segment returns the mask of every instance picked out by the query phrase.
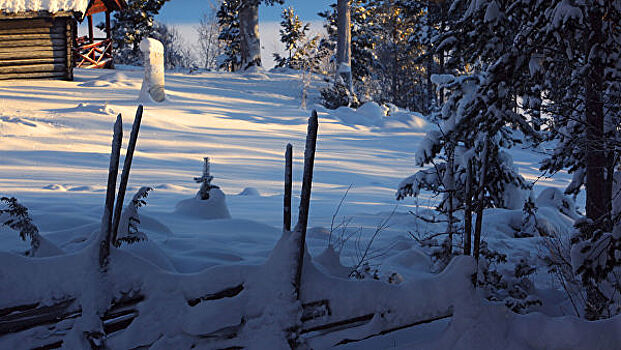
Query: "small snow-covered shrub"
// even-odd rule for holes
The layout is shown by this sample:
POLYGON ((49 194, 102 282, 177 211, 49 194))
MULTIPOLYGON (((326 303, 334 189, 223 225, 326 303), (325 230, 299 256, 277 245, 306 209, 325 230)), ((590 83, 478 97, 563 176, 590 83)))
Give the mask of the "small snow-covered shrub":
POLYGON ((25 241, 28 237, 29 241, 30 239, 31 249, 26 255, 34 255, 40 244, 40 237, 38 227, 34 224, 33 224, 27 207, 19 203, 15 197, 0 197, 0 203, 4 204, 5 209, 0 209, 0 218, 3 220, 2 225, 7 226, 12 229, 18 231, 21 239, 25 241))
POLYGON ((322 99, 322 103, 326 108, 331 109, 336 109, 343 106, 354 108, 358 107, 358 103, 357 99, 355 95, 351 93, 347 86, 343 83, 342 79, 338 79, 335 84, 325 88, 320 91, 322 99))
POLYGON ((485 241, 481 241, 481 258, 479 261, 478 271, 476 283, 484 292, 485 297, 491 301, 501 302, 512 311, 518 313, 527 313, 533 311, 534 307, 542 305, 542 301, 538 297, 534 295, 535 289, 532 276, 535 271, 535 267, 524 256, 513 267, 508 264, 506 255, 490 249, 485 241))
POLYGON ((120 225, 120 230, 118 234, 116 242, 114 242, 115 246, 120 246, 122 242, 129 243, 129 244, 147 240, 147 236, 142 232, 141 232, 139 227, 140 223, 140 218, 138 212, 139 208, 147 205, 146 199, 151 191, 154 190, 150 187, 141 187, 133 197, 130 203, 126 207, 122 215, 120 225))

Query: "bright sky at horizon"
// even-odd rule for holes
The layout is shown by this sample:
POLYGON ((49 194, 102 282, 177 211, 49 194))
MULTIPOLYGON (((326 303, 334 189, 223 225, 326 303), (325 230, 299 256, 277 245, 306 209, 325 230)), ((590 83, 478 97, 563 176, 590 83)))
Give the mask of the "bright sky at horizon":
MULTIPOLYGON (((163 22, 170 24, 197 23, 203 14, 209 11, 210 5, 210 0, 170 0, 162 9, 158 19, 163 22)), ((261 21, 278 22, 283 8, 290 6, 294 8, 303 21, 317 21, 321 18, 316 14, 330 7, 328 6, 336 1, 334 0, 286 0, 284 5, 267 6, 262 5, 259 12, 261 21)))

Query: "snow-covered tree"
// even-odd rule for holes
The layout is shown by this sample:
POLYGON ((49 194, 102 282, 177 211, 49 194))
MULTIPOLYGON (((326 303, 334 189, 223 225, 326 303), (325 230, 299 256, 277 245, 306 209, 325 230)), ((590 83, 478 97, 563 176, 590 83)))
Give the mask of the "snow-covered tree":
POLYGON ((200 47, 198 53, 200 65, 204 68, 210 70, 214 70, 218 68, 218 57, 222 54, 224 49, 219 40, 220 32, 220 26, 218 22, 218 12, 222 1, 209 1, 209 12, 204 13, 197 28, 198 39, 200 47))
POLYGON ((143 38, 151 35, 154 31, 155 22, 154 17, 158 14, 162 7, 168 0, 127 0, 127 6, 121 11, 115 12, 111 25, 112 38, 114 42, 115 62, 125 64, 142 65, 142 58, 139 47, 139 44, 143 38))
POLYGON ((39 247, 41 238, 40 237, 38 227, 33 223, 27 208, 23 205, 14 197, 1 197, 0 202, 4 205, 0 210, 0 220, 3 226, 7 226, 12 229, 19 232, 20 238, 23 240, 29 239, 30 241, 31 248, 27 255, 34 255, 39 247))
POLYGON ((242 64, 241 55, 241 38, 239 16, 239 9, 241 5, 241 0, 223 0, 221 3, 217 13, 218 22, 220 29, 218 39, 224 49, 223 53, 218 60, 218 68, 233 72, 239 70, 242 64))
POLYGON ((164 63, 166 69, 185 68, 192 68, 196 66, 192 54, 179 33, 174 27, 170 27, 162 23, 156 22, 153 27, 153 31, 150 36, 151 37, 161 42, 164 47, 164 63))
POLYGON ((288 53, 288 57, 282 57, 277 53, 274 54, 275 60, 280 67, 285 66, 289 66, 289 62, 291 61, 294 54, 300 47, 300 45, 306 37, 310 27, 310 23, 303 23, 292 7, 284 9, 281 16, 282 20, 280 23, 281 27, 280 31, 280 40, 285 46, 285 48, 288 53))
POLYGON ((125 208, 122 213, 119 232, 115 243, 114 241, 115 246, 120 246, 123 242, 129 244, 147 240, 147 235, 140 231, 140 226, 141 221, 137 210, 147 204, 146 199, 153 188, 149 187, 141 187, 136 193, 129 204, 125 208))

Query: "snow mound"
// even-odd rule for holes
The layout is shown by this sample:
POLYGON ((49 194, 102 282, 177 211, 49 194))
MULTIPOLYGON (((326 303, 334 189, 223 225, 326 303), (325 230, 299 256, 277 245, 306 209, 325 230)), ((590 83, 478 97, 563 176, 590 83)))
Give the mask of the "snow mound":
POLYGON ((210 198, 207 200, 202 200, 197 197, 180 201, 176 206, 175 213, 181 214, 198 218, 210 220, 213 219, 230 219, 231 216, 226 203, 226 196, 221 190, 217 188, 210 189, 210 198))
POLYGON ((562 193, 558 188, 549 187, 543 190, 536 199, 535 203, 537 207, 550 207, 555 208, 562 213, 575 220, 581 217, 576 210, 574 201, 570 198, 562 193))
POLYGON ((107 103, 101 104, 81 103, 73 109, 76 112, 87 112, 106 115, 111 115, 115 114, 115 112, 112 108, 107 105, 107 103))
POLYGON ((193 191, 193 190, 183 186, 172 184, 159 184, 161 185, 157 185, 153 188, 161 191, 180 192, 184 192, 193 191))
POLYGON ((351 127, 362 126, 383 129, 406 129, 410 131, 415 130, 423 130, 427 128, 428 124, 421 114, 400 109, 395 106, 385 107, 373 102, 367 102, 355 110, 348 107, 340 107, 332 112, 333 116, 344 124, 351 127))
POLYGON ((246 187, 237 195, 242 196, 261 196, 260 192, 256 188, 252 187, 246 187))
POLYGON ((121 72, 110 73, 104 74, 98 77, 80 84, 77 86, 84 87, 107 87, 120 86, 124 87, 129 86, 133 86, 135 82, 125 74, 121 72))
POLYGON ((54 191, 67 191, 67 188, 60 184, 51 184, 43 187, 43 189, 54 191))

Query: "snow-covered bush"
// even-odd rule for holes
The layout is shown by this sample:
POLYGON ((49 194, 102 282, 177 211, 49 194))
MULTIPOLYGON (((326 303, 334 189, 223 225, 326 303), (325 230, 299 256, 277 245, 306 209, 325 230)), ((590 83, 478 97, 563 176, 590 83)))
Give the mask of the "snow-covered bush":
POLYGON ((139 226, 141 222, 138 212, 138 209, 147 205, 146 199, 153 188, 149 187, 141 187, 133 197, 130 203, 125 208, 122 213, 116 242, 114 242, 115 246, 120 246, 122 242, 129 243, 129 244, 147 240, 147 236, 141 231, 139 226))
POLYGON ((30 240, 31 249, 27 254, 31 256, 35 254, 40 245, 40 237, 38 228, 32 221, 27 207, 19 203, 15 197, 0 197, 0 203, 4 204, 4 208, 0 210, 0 220, 2 221, 2 225, 7 226, 12 229, 19 232, 20 238, 25 241, 26 239, 30 240))
POLYGON ((357 98, 353 95, 345 84, 342 79, 338 79, 335 84, 329 86, 324 88, 320 91, 322 99, 322 103, 326 108, 331 109, 336 109, 343 106, 354 108, 358 107, 357 98))
POLYGON ((507 263, 507 255, 502 253, 489 249, 486 241, 481 241, 481 260, 479 260, 477 279, 477 286, 481 287, 486 298, 491 301, 501 302, 511 310, 517 313, 525 313, 533 311, 534 307, 542 305, 542 301, 534 294, 535 288, 532 276, 535 271, 535 267, 528 259, 523 257, 513 266, 507 263))

